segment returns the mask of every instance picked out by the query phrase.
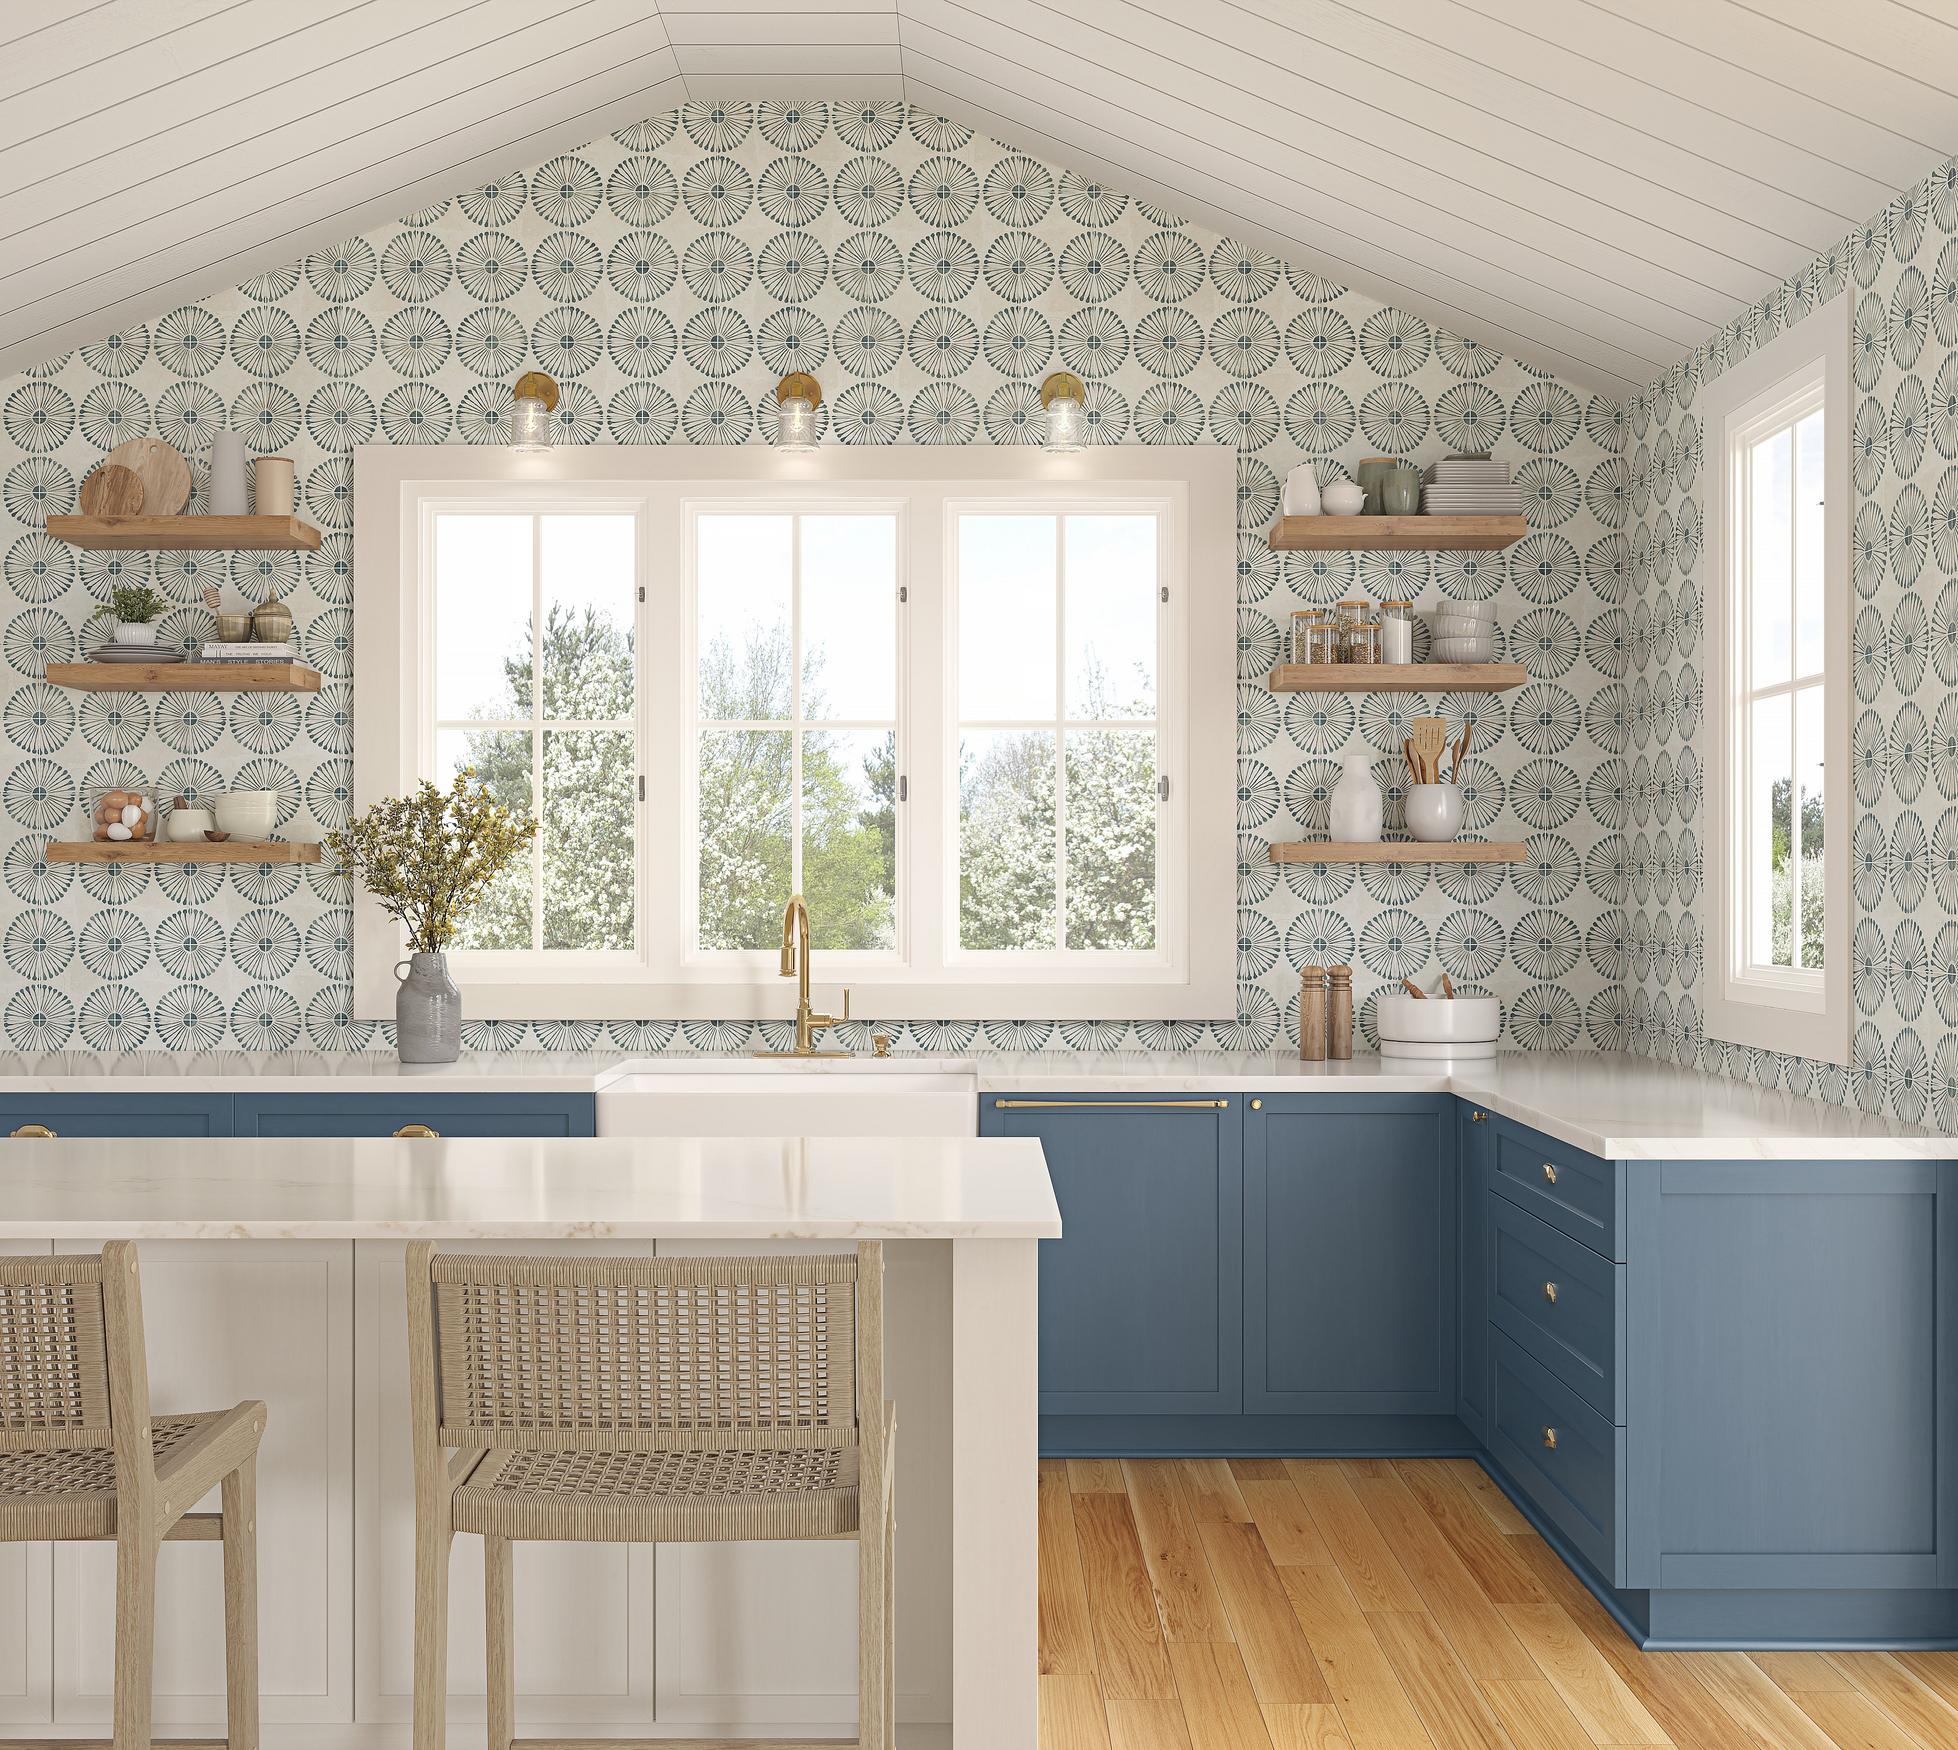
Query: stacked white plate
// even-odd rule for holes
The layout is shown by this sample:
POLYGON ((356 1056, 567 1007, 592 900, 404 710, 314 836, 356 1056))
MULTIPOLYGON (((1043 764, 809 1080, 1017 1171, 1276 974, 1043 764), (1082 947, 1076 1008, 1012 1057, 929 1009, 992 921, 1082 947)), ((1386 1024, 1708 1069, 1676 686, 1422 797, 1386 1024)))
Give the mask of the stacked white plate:
POLYGON ((1521 490, 1511 483, 1508 464, 1483 456, 1449 456, 1429 465, 1424 474, 1423 513, 1433 515, 1513 515, 1522 513, 1521 490))
POLYGON ((1462 603, 1445 600, 1424 611, 1431 635, 1430 661, 1450 663, 1486 663, 1494 660, 1496 627, 1493 609, 1486 603, 1462 603))

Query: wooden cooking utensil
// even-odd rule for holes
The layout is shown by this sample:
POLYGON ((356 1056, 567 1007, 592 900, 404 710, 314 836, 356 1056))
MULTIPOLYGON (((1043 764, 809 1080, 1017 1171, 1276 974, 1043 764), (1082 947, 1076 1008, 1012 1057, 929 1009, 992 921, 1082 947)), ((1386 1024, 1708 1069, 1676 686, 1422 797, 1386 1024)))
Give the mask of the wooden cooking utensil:
POLYGON ((1410 979, 1403 976, 1400 981, 1402 987, 1407 994, 1417 1000, 1427 1000, 1427 993, 1410 979))
POLYGON ((1415 785, 1423 782, 1420 768, 1411 741, 1404 739, 1400 747, 1412 781, 1415 785))
POLYGON ((88 516, 133 516, 142 512, 145 502, 145 489, 140 477, 130 468, 115 463, 103 463, 82 482, 78 500, 81 513, 88 516))
POLYGON ((142 483, 144 513, 154 516, 175 516, 183 511, 191 496, 192 482, 189 466, 182 454, 161 439, 141 436, 118 445, 107 454, 104 464, 113 464, 132 470, 142 483))
POLYGON ((1455 991, 1450 976, 1444 971, 1441 975, 1441 983, 1445 997, 1449 1000, 1455 1000, 1455 991))
POLYGON ((1457 784, 1460 767, 1466 758, 1472 737, 1474 726, 1473 721, 1464 725, 1462 734, 1454 748, 1449 780, 1451 784, 1457 784))
POLYGON ((1447 724, 1443 718, 1424 716, 1415 718, 1410 726, 1413 749, 1419 763, 1417 769, 1425 775, 1418 781, 1431 784, 1439 781, 1441 755, 1447 746, 1447 724))

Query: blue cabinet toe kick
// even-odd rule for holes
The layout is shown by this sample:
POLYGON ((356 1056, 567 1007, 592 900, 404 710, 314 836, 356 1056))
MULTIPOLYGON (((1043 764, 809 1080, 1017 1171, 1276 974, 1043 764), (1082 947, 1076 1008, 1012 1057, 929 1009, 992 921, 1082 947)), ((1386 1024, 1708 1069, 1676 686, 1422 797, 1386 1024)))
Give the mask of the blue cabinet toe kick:
POLYGON ((1118 1457, 1141 1458, 1218 1457, 1471 1457, 1480 1455, 1480 1444, 1454 1415, 1404 1414, 1276 1415, 1048 1415, 1039 1417, 1039 1450, 1044 1457, 1118 1457))

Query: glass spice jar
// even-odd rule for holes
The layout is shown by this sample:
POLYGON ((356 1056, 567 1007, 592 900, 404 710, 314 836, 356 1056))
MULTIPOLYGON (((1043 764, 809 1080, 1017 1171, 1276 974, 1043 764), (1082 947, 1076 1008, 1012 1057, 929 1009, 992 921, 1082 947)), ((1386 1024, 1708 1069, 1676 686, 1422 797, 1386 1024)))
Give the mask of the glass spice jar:
POLYGON ((1291 628, 1288 660, 1294 664, 1305 664, 1314 660, 1311 654, 1314 628, 1321 617, 1321 611, 1317 609, 1294 610, 1291 616, 1291 628))
POLYGON ((1386 601, 1381 604, 1380 633, 1380 660, 1385 664, 1402 665, 1413 663, 1414 620, 1412 603, 1405 601, 1386 601))
POLYGON ((1352 632, 1365 618, 1366 602, 1362 599, 1346 599, 1337 604, 1331 627, 1332 644, 1331 659, 1337 662, 1352 661, 1352 632))
POLYGON ((1373 621, 1361 621, 1351 628, 1348 635, 1348 661, 1354 664, 1374 665, 1380 662, 1380 628, 1378 623, 1373 621))

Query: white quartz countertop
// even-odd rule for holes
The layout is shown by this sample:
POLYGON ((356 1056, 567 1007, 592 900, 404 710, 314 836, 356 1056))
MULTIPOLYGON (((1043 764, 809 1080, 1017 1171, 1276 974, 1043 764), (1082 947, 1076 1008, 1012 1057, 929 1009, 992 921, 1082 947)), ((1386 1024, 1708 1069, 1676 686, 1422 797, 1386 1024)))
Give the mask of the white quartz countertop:
POLYGON ((430 1140, 156 1139, 41 1140, 7 1150, 0 1203, 0 1240, 144 1238, 543 1240, 1033 1239, 1059 1237, 1061 1222, 1040 1145, 1030 1140, 887 1138, 578 1138, 430 1140))
POLYGON ((1344 1063, 1304 1064, 1288 1052, 1095 1053, 1055 1052, 928 1054, 764 1062, 745 1054, 472 1053, 453 1065, 405 1066, 382 1054, 180 1054, 0 1056, 0 1093, 224 1092, 385 1094, 430 1089, 461 1094, 499 1092, 620 1094, 628 1084, 644 1090, 663 1075, 775 1074, 860 1079, 867 1089, 920 1072, 968 1076, 978 1097, 1036 1097, 1049 1094, 1449 1093, 1590 1152, 1615 1159, 1863 1159, 1958 1158, 1958 1139, 1863 1112, 1620 1053, 1509 1053, 1492 1060, 1428 1063, 1363 1056, 1344 1063))

